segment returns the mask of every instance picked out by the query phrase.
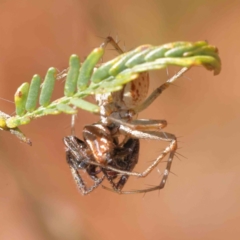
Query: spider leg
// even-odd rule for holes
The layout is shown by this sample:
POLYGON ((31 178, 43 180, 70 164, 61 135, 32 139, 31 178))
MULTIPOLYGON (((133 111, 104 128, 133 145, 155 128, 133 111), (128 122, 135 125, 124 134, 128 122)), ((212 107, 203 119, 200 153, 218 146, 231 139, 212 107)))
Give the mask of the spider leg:
POLYGON ((160 184, 154 187, 139 190, 121 191, 116 191, 112 189, 106 188, 108 187, 102 186, 102 187, 107 190, 119 193, 120 194, 127 194, 144 193, 159 190, 164 188, 165 185, 169 174, 172 163, 172 161, 175 153, 174 151, 170 153, 169 158, 167 162, 166 168, 164 172, 164 174, 161 180, 160 184))
MULTIPOLYGON (((170 170, 177 146, 176 137, 172 138, 170 145, 167 147, 165 149, 156 159, 146 170, 141 173, 131 172, 125 173, 125 174, 130 176, 145 177, 152 171, 165 156, 169 153, 169 158, 168 158, 166 167, 162 178, 160 184, 154 187, 145 189, 128 191, 121 191, 121 189, 117 191, 115 189, 111 189, 107 188, 104 186, 102 186, 104 189, 116 192, 120 194, 127 194, 140 193, 144 193, 157 190, 164 188, 165 185, 170 172, 170 170)), ((160 133, 156 133, 155 131, 155 135, 157 135, 160 133)), ((165 134, 169 135, 168 133, 165 134)))
POLYGON ((136 114, 146 109, 156 98, 160 96, 162 92, 166 89, 177 79, 182 76, 185 72, 189 70, 191 68, 184 67, 176 74, 171 78, 161 85, 151 93, 147 99, 138 106, 131 110, 135 113, 133 114, 136 114))
POLYGON ((128 131, 138 130, 139 131, 159 131, 167 126, 167 122, 166 120, 162 120, 144 119, 139 119, 133 120, 129 123, 112 117, 108 117, 108 118, 111 122, 116 123, 121 126, 124 126, 121 128, 120 126, 120 131, 124 133, 125 133, 128 131), (123 128, 126 127, 126 129, 123 128))

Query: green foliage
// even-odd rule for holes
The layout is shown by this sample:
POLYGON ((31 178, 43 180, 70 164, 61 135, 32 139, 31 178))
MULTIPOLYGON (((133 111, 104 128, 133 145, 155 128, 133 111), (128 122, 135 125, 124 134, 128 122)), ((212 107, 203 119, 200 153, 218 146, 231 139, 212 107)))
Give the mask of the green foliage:
POLYGON ((36 118, 51 114, 58 114, 62 112, 68 114, 72 114, 76 113, 74 106, 93 113, 99 113, 99 106, 88 102, 82 99, 90 95, 101 94, 103 93, 117 91, 121 89, 123 85, 137 78, 139 73, 164 68, 173 65, 189 68, 193 66, 203 66, 209 70, 213 70, 215 75, 219 73, 221 69, 221 64, 216 47, 210 45, 204 41, 194 43, 188 42, 178 42, 170 43, 160 46, 143 45, 129 52, 122 54, 110 61, 103 64, 98 68, 95 66, 102 57, 104 53, 104 45, 93 50, 81 65, 78 55, 71 55, 69 62, 69 67, 64 88, 64 96, 54 101, 51 100, 55 82, 57 78, 57 70, 54 68, 50 68, 47 73, 41 87, 41 79, 39 75, 34 75, 29 88, 29 83, 24 83, 16 90, 15 98, 16 116, 11 117, 0 113, 0 130, 14 130, 16 135, 25 142, 30 141, 22 135, 17 127, 20 125, 27 124, 32 120, 36 118), (39 107, 37 107, 37 102, 39 98, 39 107))
POLYGON ((1 111, 0 112, 0 130, 4 130, 10 132, 12 134, 13 134, 22 141, 30 145, 32 145, 32 144, 31 140, 26 137, 25 136, 21 131, 20 129, 16 127, 14 128, 8 128, 6 124, 6 120, 10 118, 10 116, 5 113, 1 111))

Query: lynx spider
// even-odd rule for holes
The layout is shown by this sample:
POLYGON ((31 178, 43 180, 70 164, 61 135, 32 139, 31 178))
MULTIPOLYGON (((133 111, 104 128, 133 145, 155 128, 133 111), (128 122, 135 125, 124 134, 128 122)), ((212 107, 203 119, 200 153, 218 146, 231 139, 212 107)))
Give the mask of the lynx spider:
MULTIPOLYGON (((66 146, 67 161, 69 165, 74 179, 83 195, 87 194, 91 192, 102 183, 105 177, 110 182, 112 189, 102 186, 105 189, 121 194, 144 193, 161 189, 164 187, 168 178, 173 159, 177 148, 177 140, 174 134, 161 131, 167 126, 166 120, 136 119, 138 113, 139 113, 148 107, 169 85, 186 72, 189 68, 183 68, 174 76, 156 89, 146 98, 149 85, 149 77, 148 72, 141 73, 137 79, 124 85, 123 89, 116 92, 96 95, 96 100, 100 108, 100 119, 99 123, 85 126, 83 133, 85 142, 73 136, 65 137, 64 142, 66 146), (140 173, 132 171, 138 160, 139 150, 139 139, 159 140, 169 142, 169 144, 147 169, 140 173), (144 189, 139 190, 121 191, 129 176, 146 177, 163 159, 168 153, 169 155, 164 173, 159 185, 144 189), (84 169, 94 182, 94 185, 88 188, 79 174, 79 169, 84 169), (113 180, 120 174, 120 179, 116 184, 113 180), (124 136, 124 140, 119 144, 119 136, 124 136), (104 175, 100 178, 96 175, 101 172, 104 175), (124 166, 119 166, 123 163, 124 166)), ((107 37, 105 41, 101 46, 105 47, 109 42, 120 54, 124 53, 112 37, 107 37)))

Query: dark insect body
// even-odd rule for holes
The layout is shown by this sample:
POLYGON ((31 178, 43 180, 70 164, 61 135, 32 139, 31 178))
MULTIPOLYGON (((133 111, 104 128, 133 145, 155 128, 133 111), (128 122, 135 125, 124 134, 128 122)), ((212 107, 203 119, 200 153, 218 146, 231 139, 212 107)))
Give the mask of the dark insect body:
POLYGON ((85 195, 91 192, 102 183, 105 177, 110 183, 115 191, 120 191, 127 181, 129 176, 124 174, 120 178, 117 182, 113 181, 118 178, 118 173, 114 170, 116 169, 124 171, 132 171, 138 161, 139 147, 139 140, 130 138, 121 146, 117 143, 117 139, 112 138, 109 130, 98 124, 86 126, 83 130, 84 142, 74 136, 65 137, 64 142, 66 146, 66 157, 75 181, 82 194, 85 195), (84 170, 94 182, 92 186, 88 188, 79 173, 79 170, 84 170), (103 173, 102 177, 98 177, 99 173, 103 173))

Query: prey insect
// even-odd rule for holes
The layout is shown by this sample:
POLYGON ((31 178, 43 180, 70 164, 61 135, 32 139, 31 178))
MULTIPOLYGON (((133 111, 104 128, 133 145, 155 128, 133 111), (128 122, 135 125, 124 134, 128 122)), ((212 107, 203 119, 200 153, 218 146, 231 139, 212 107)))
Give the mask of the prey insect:
POLYGON ((84 127, 83 132, 84 141, 81 140, 74 136, 65 137, 64 141, 66 148, 66 158, 72 174, 77 186, 83 195, 85 195, 91 192, 102 183, 105 177, 108 180, 114 189, 121 190, 127 181, 129 175, 123 175, 115 182, 118 176, 118 175, 115 169, 127 171, 132 171, 138 160, 139 146, 139 140, 130 138, 121 146, 117 143, 118 139, 112 137, 108 128, 98 124, 94 125, 89 125, 84 127), (78 170, 84 170, 94 183, 91 187, 87 187, 78 170), (105 169, 106 164, 110 169, 105 169), (97 176, 102 173, 101 177, 97 176))
MULTIPOLYGON (((184 67, 180 72, 156 89, 146 98, 149 86, 149 77, 148 72, 144 72, 140 73, 138 78, 124 85, 122 89, 119 91, 96 95, 96 99, 97 103, 100 108, 100 119, 99 123, 86 126, 83 131, 84 142, 74 136, 65 137, 64 142, 66 146, 67 163, 69 164, 73 177, 76 182, 78 187, 83 194, 88 194, 101 184, 105 177, 110 182, 112 189, 103 186, 103 188, 122 194, 143 193, 161 189, 165 186, 170 170, 175 152, 177 148, 177 139, 172 133, 162 132, 163 128, 167 126, 167 122, 164 120, 136 119, 137 114, 148 107, 170 84, 189 69, 184 67), (139 139, 144 139, 157 140, 169 142, 169 144, 147 169, 140 173, 132 171, 138 162, 139 152, 139 139), (169 155, 163 176, 159 184, 154 187, 138 190, 121 191, 126 182, 129 176, 141 177, 146 177, 163 159, 166 155, 169 155), (79 171, 85 170, 94 183, 91 187, 87 187, 83 180, 79 171), (119 175, 121 180, 114 181, 119 175), (103 173, 101 177, 97 177, 99 173, 103 173), (121 136, 125 139, 120 141, 121 136)), ((113 45, 119 53, 124 53, 112 37, 108 37, 101 46, 105 47, 109 42, 113 45)), ((124 59, 119 63, 119 67, 127 61, 129 61, 129 55, 128 58, 124 59)), ((107 66, 103 64, 100 68, 104 68, 107 66)), ((147 45, 142 47, 147 49, 147 45)))

